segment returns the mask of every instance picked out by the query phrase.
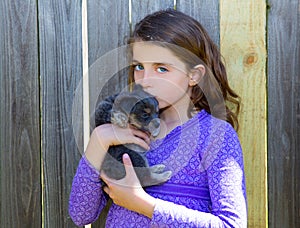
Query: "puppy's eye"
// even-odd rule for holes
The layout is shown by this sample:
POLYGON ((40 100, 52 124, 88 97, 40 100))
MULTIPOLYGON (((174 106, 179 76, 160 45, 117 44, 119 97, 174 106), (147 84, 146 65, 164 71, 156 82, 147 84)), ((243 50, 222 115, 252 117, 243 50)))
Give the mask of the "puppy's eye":
POLYGON ((149 114, 145 112, 141 115, 142 119, 143 117, 144 119, 149 117, 149 114))

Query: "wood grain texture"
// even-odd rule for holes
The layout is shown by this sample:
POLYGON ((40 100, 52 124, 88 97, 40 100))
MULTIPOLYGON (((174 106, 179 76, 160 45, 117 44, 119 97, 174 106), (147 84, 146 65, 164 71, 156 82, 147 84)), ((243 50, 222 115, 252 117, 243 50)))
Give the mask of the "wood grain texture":
POLYGON ((176 3, 176 9, 191 16, 201 23, 206 30, 214 42, 218 45, 219 45, 220 39, 220 33, 219 12, 219 1, 215 0, 211 1, 201 0, 194 0, 190 1, 182 0, 177 0, 176 3))
MULTIPOLYGON (((42 213, 44 227, 75 227, 68 214, 68 200, 72 180, 81 155, 76 146, 76 142, 73 136, 72 106, 75 89, 79 86, 82 75, 81 24, 81 1, 59 1, 3 0, 0 4, 0 51, 0 149, 1 207, 0 227, 42 227, 42 213), (43 189, 41 189, 41 163, 43 167, 43 189), (43 202, 40 196, 43 190, 43 202)), ((231 86, 241 95, 243 103, 240 119, 241 126, 239 133, 245 156, 245 163, 249 208, 249 227, 266 227, 268 222, 270 227, 300 227, 300 147, 300 77, 299 72, 300 38, 300 5, 299 0, 284 2, 277 0, 269 0, 268 23, 266 27, 266 8, 264 1, 192 1, 176 0, 177 9, 192 16, 201 22, 215 42, 220 45, 222 53, 225 58, 231 86), (268 88, 266 82, 266 28, 268 41, 268 88), (268 89, 268 129, 266 125, 267 117, 266 88, 268 89), (268 139, 268 165, 266 161, 267 148, 268 139), (269 201, 267 203, 267 183, 269 201), (268 166, 268 182, 266 172, 268 166), (269 220, 267 218, 269 206, 269 220)), ((88 26, 89 62, 91 67, 101 57, 112 50, 126 44, 131 27, 146 15, 160 9, 173 8, 174 1, 145 0, 141 1, 133 0, 130 18, 128 0, 99 1, 88 0, 88 26)), ((96 89, 105 84, 101 97, 114 93, 125 87, 127 75, 125 53, 123 49, 103 59, 107 67, 101 71, 109 75, 114 72, 108 79, 100 74, 96 75, 97 66, 90 72, 95 73, 94 80, 90 81, 90 93, 93 100, 101 93, 96 89)), ((82 110, 77 109, 78 115, 82 117, 82 110)), ((82 128, 82 122, 78 121, 78 129, 82 128)), ((99 226, 99 221, 92 226, 99 226)))
POLYGON ((1 159, 0 168, 1 177, 0 202, 1 208, 0 227, 41 227, 41 210, 40 163, 40 132, 39 89, 38 66, 38 50, 37 41, 38 37, 36 1, 4 0, 0 4, 0 48, 1 52, 0 59, 0 152, 1 159))
POLYGON ((266 6, 264 1, 229 1, 222 0, 220 3, 220 40, 221 52, 225 59, 228 72, 229 81, 234 90, 241 96, 242 102, 242 107, 241 114, 239 119, 240 123, 239 135, 244 153, 248 203, 248 224, 250 228, 267 227, 267 129, 266 125, 267 121, 266 108, 266 42, 265 38, 266 34, 266 6))
MULTIPOLYGON (((88 24, 88 36, 89 88, 91 122, 92 124, 91 129, 92 131, 94 122, 93 115, 97 101, 105 98, 105 97, 116 93, 127 87, 128 70, 127 72, 128 63, 124 45, 126 45, 130 35, 129 12, 129 1, 125 0, 113 0, 109 1, 103 0, 87 0, 88 24)), ((104 214, 101 214, 97 221, 92 224, 92 227, 99 228, 105 226, 105 218, 104 214)))
POLYGON ((95 98, 102 99, 107 96, 118 92, 127 85, 127 72, 123 65, 128 66, 126 53, 122 52, 124 45, 126 45, 130 35, 129 12, 129 2, 126 0, 121 1, 117 0, 108 1, 102 0, 93 0, 91 1, 87 1, 88 23, 88 37, 89 59, 90 101, 90 112, 93 113, 95 106, 95 98))
POLYGON ((82 76, 81 23, 81 1, 65 1, 55 0, 53 1, 39 1, 38 7, 39 17, 40 70, 41 82, 42 116, 42 139, 41 143, 42 147, 43 181, 43 224, 45 228, 60 227, 76 227, 69 217, 68 210, 68 203, 72 180, 81 155, 77 148, 73 134, 72 121, 72 107, 74 92, 82 76))
POLYGON ((268 27, 268 91, 268 167, 269 173, 268 177, 269 199, 269 226, 274 228, 285 227, 293 228, 300 227, 300 124, 300 38, 300 1, 298 0, 284 2, 277 0, 269 0, 268 27))
POLYGON ((137 23, 147 15, 155 12, 156 11, 165 9, 170 8, 174 8, 174 1, 172 0, 163 0, 165 1, 157 0, 145 0, 141 1, 137 0, 132 0, 131 20, 132 24, 132 30, 134 30, 134 27, 136 23, 137 23))

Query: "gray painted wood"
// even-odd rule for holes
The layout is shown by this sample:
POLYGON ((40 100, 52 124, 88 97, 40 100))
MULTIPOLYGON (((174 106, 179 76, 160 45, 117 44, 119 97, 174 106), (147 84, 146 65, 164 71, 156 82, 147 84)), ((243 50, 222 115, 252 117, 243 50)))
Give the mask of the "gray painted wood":
POLYGON ((81 155, 78 150, 76 144, 73 134, 72 119, 72 107, 74 92, 82 76, 81 23, 81 1, 63 1, 56 0, 52 1, 39 1, 38 7, 39 17, 39 37, 41 90, 42 112, 42 140, 41 142, 42 148, 43 180, 44 228, 61 227, 76 227, 69 217, 68 210, 68 203, 72 180, 81 155))
POLYGON ((174 1, 172 0, 163 0, 165 1, 157 0, 145 0, 141 1, 137 0, 132 0, 132 13, 131 18, 132 26, 132 30, 134 30, 134 27, 136 23, 137 23, 147 15, 155 12, 156 11, 165 9, 170 8, 174 8, 174 1))
POLYGON ((300 227, 300 144, 300 38, 300 13, 299 9, 300 5, 300 1, 298 0, 284 2, 279 0, 269 0, 268 27, 267 35, 268 39, 268 173, 269 223, 269 227, 289 227, 293 228, 300 227))
POLYGON ((1 180, 0 199, 1 210, 0 227, 41 227, 41 198, 40 175, 40 131, 39 90, 38 67, 38 54, 37 37, 38 39, 36 1, 24 0, 3 0, 0 4, 0 53, 0 132, 0 154, 1 158, 0 167, 1 180))
MULTIPOLYGON (((76 227, 70 219, 68 213, 68 203, 71 183, 82 152, 77 149, 76 142, 73 135, 72 106, 75 91, 80 84, 82 72, 81 27, 81 1, 37 1, 3 0, 0 4, 0 48, 1 52, 0 61, 0 139, 1 207, 0 227, 42 227, 42 213, 44 213, 44 227, 76 227), (43 189, 41 189, 41 163, 43 167, 43 189), (42 190, 44 195, 43 202, 41 198, 42 190)), ((299 0, 284 2, 277 0, 269 0, 267 36, 268 40, 268 165, 269 227, 300 227, 300 183, 300 153, 300 77, 299 73, 300 37, 299 0)), ((128 1, 104 1, 88 0, 89 60, 92 75, 90 97, 99 97, 99 87, 106 83, 102 97, 120 90, 126 86, 127 71, 120 72, 126 65, 126 54, 124 49, 111 53, 116 48, 126 44, 130 30, 128 1), (93 65, 99 59, 101 70, 93 65), (103 58, 106 53, 112 54, 103 58), (108 84, 105 79, 110 79, 108 84)), ((205 27, 215 42, 219 45, 219 1, 189 1, 177 0, 177 9, 194 17, 205 27)), ((161 9, 173 8, 173 0, 167 1, 150 0, 144 1, 132 0, 132 26, 148 14, 161 9)), ((92 227, 100 225, 98 220, 92 227)), ((78 129, 83 124, 79 120, 78 129)))
POLYGON ((177 0, 176 5, 176 9, 191 16, 201 23, 208 33, 214 42, 218 45, 219 45, 220 41, 220 24, 219 1, 215 0, 210 1, 202 0, 193 0, 189 1, 183 0, 177 0))
MULTIPOLYGON (((102 0, 87 0, 88 24, 88 49, 89 60, 89 87, 90 107, 92 130, 94 125, 93 114, 97 101, 101 100, 110 95, 117 93, 126 88, 127 84, 128 72, 127 70, 128 64, 126 52, 126 45, 130 35, 129 12, 129 2, 126 0, 114 0, 110 1, 102 0)), ((91 225, 96 228, 104 227, 105 223, 105 214, 101 214, 97 221, 91 225)))
POLYGON ((127 0, 114 0, 110 1, 100 0, 87 1, 88 21, 88 38, 89 60, 90 102, 90 112, 93 113, 97 100, 96 98, 102 99, 107 96, 118 92, 124 88, 127 84, 128 71, 126 71, 127 61, 127 57, 124 51, 124 45, 126 45, 130 35, 129 14, 129 4, 127 0))

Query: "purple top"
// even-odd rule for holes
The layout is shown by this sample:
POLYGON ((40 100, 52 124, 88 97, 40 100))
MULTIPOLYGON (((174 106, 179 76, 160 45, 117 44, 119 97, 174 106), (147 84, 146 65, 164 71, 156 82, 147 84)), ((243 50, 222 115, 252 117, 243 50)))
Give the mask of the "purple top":
MULTIPOLYGON (((163 139, 159 139, 151 143, 151 148, 147 155, 150 165, 159 164, 165 164, 168 170, 172 171, 172 178, 165 184, 146 188, 146 192, 158 199, 157 200, 152 219, 114 204, 111 207, 107 217, 106 227, 247 227, 247 205, 242 150, 235 130, 226 122, 213 117, 205 111, 201 111, 184 124, 175 128, 163 139)), ((91 166, 84 155, 79 164, 72 186, 69 205, 69 213, 75 224, 79 226, 92 223, 96 220, 106 203, 99 179, 99 172, 91 166)))

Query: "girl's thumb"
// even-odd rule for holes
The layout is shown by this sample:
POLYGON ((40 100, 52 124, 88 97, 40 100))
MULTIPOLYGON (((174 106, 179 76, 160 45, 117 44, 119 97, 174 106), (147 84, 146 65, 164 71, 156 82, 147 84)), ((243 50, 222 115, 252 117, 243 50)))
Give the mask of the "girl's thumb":
POLYGON ((124 153, 126 154, 123 154, 123 162, 125 166, 126 172, 130 166, 131 170, 132 168, 132 163, 130 158, 128 154, 124 153))

